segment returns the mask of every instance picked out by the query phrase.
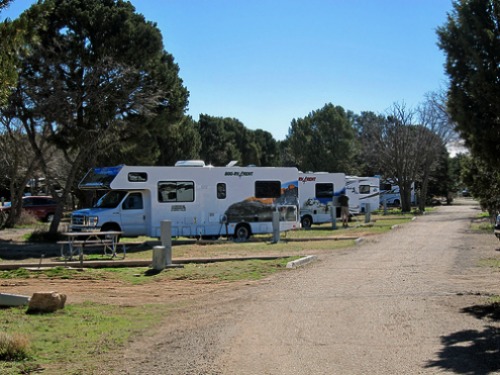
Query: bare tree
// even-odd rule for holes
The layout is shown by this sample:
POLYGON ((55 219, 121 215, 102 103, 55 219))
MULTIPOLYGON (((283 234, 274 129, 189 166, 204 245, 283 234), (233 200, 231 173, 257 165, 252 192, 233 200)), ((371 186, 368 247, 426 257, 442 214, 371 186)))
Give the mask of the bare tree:
POLYGON ((388 113, 387 120, 382 124, 379 132, 373 132, 374 142, 379 150, 379 164, 383 169, 384 176, 390 176, 400 188, 401 200, 401 207, 403 212, 407 212, 411 211, 411 187, 417 176, 419 165, 419 150, 417 146, 419 131, 418 127, 414 126, 415 111, 407 108, 404 103, 395 103, 390 109, 388 113))
POLYGON ((39 167, 39 161, 32 151, 26 137, 21 123, 15 119, 1 112, 0 117, 0 154, 1 166, 0 171, 5 179, 7 180, 11 197, 11 206, 7 220, 1 223, 2 226, 11 227, 16 224, 20 216, 22 208, 22 197, 29 180, 33 175, 34 171, 39 167))
POLYGON ((420 138, 422 146, 421 165, 418 177, 420 184, 420 196, 423 198, 418 201, 419 209, 422 213, 425 209, 425 199, 427 192, 430 177, 433 169, 437 167, 440 160, 439 155, 445 145, 457 139, 457 135, 454 129, 454 125, 446 109, 446 103, 443 93, 431 93, 427 95, 427 99, 418 109, 418 122, 422 127, 420 138))

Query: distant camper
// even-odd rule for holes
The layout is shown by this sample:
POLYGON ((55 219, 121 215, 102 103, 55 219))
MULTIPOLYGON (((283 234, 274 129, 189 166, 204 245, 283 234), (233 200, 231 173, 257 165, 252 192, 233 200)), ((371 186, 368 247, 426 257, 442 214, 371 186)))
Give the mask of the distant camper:
MULTIPOLYGON (((300 207, 300 213, 302 228, 310 228, 312 224, 318 224, 331 222, 332 218, 329 208, 338 206, 337 200, 341 193, 345 192, 346 185, 345 184, 346 179, 344 173, 308 172, 299 172, 299 185, 298 183, 300 207)), ((335 213, 336 217, 340 217, 340 208, 335 213)))

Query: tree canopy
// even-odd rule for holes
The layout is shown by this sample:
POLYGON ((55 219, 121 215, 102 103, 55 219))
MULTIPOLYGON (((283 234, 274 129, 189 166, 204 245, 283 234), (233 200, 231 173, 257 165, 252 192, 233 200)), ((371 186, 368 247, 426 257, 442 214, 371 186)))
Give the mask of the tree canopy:
POLYGON ((351 173, 355 167, 354 161, 358 149, 352 120, 348 113, 341 107, 328 103, 318 110, 310 112, 306 117, 292 120, 286 140, 289 148, 289 154, 297 167, 304 171, 318 171, 351 173))
MULTIPOLYGON (((63 185, 63 199, 71 190, 76 177, 82 173, 82 169, 95 165, 98 156, 120 147, 122 140, 148 126, 160 128, 175 124, 182 121, 187 104, 188 92, 178 75, 179 69, 172 56, 164 50, 161 33, 155 24, 146 21, 129 2, 118 0, 45 0, 34 5, 20 16, 30 37, 29 47, 24 49, 20 55, 20 69, 17 90, 11 97, 9 108, 23 124, 27 136, 34 148, 45 174, 50 174, 38 143, 41 139, 48 140, 64 153, 69 170, 63 185), (153 121, 161 116, 162 121, 153 121)), ((56 230, 57 219, 50 230, 56 230)))
POLYGON ((454 9, 448 16, 447 23, 438 29, 439 45, 446 55, 446 72, 450 79, 448 98, 448 107, 460 133, 471 152, 496 167, 500 166, 500 34, 500 0, 456 0, 453 5, 454 9))

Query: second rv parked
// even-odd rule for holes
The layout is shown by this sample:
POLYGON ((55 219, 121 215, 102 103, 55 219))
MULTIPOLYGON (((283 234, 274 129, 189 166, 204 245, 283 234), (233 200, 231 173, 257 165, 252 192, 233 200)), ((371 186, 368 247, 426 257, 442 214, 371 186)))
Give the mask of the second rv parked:
POLYGON ((345 173, 305 173, 299 172, 299 191, 300 211, 301 223, 303 228, 310 228, 312 224, 319 224, 332 221, 332 215, 329 209, 334 206, 336 207, 335 213, 336 217, 340 217, 340 208, 338 208, 337 200, 340 194, 346 192, 345 173))

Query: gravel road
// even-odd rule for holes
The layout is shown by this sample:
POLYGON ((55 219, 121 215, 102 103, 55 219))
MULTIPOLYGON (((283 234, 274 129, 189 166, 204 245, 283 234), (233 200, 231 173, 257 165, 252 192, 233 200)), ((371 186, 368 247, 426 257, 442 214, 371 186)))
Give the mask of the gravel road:
POLYGON ((500 295, 499 272, 478 264, 482 258, 499 258, 498 242, 492 234, 479 234, 469 230, 470 221, 479 211, 476 205, 441 206, 436 212, 419 217, 412 222, 355 247, 320 256, 317 261, 302 268, 281 273, 266 280, 207 295, 188 307, 182 308, 171 318, 167 318, 160 329, 132 343, 117 360, 121 369, 112 372, 122 374, 225 374, 435 374, 439 373, 478 374, 500 373, 500 313, 487 306, 487 296, 500 295))

